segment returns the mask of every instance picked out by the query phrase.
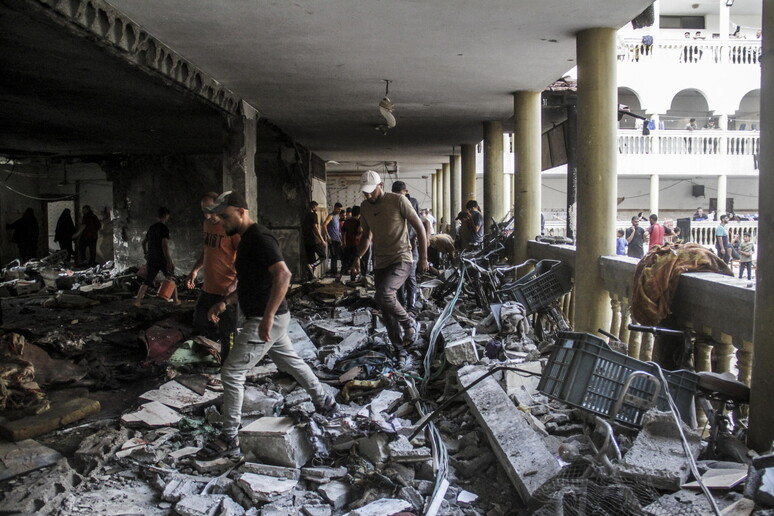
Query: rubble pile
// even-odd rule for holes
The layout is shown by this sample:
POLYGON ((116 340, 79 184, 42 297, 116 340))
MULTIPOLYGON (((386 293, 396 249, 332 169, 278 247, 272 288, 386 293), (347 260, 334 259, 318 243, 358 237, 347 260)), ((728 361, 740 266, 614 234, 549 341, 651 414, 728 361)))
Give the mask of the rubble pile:
MULTIPOLYGON (((340 404, 335 418, 317 414, 308 393, 267 359, 248 372, 239 439, 244 458, 196 459, 205 441, 218 433, 222 392, 217 376, 220 347, 203 337, 191 338, 190 329, 166 302, 151 301, 140 312, 117 308, 130 299, 100 300, 93 309, 112 310, 112 320, 122 321, 108 331, 88 333, 71 324, 30 336, 29 342, 81 369, 70 374, 74 384, 94 389, 138 384, 139 375, 150 375, 155 381, 138 391, 130 404, 105 417, 111 407, 102 398, 102 417, 80 407, 82 414, 71 426, 0 444, 0 488, 3 510, 45 514, 314 515, 350 515, 665 514, 707 514, 707 500, 688 482, 693 478, 670 415, 651 409, 640 428, 623 428, 537 391, 552 339, 534 332, 535 319, 521 303, 509 301, 482 308, 480 295, 463 287, 439 299, 425 282, 417 317, 421 339, 409 349, 411 359, 402 362, 389 343, 366 281, 347 285, 327 280, 293 287, 288 296, 294 318, 289 330, 294 347, 340 404)), ((748 466, 700 460, 700 472, 708 478, 741 479, 714 497, 719 507, 772 507, 767 462, 760 462, 742 494, 748 466)), ((33 377, 3 384, 3 394, 28 388, 39 372, 34 366, 33 377)), ((19 348, 19 337, 4 334, 5 357, 19 348)), ((700 435, 685 428, 694 454, 701 448, 700 435)), ((64 310, 58 305, 37 305, 34 310, 64 310)))

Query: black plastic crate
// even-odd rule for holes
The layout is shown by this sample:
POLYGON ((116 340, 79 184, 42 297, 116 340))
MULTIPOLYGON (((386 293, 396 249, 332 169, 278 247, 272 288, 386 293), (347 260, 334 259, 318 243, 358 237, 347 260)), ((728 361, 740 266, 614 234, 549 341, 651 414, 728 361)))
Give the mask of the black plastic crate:
MULTIPOLYGON (((601 338, 585 333, 563 332, 558 335, 555 346, 544 369, 538 388, 542 392, 551 397, 609 418, 628 376, 634 371, 644 371, 660 378, 655 366, 614 351, 601 338)), ((690 371, 682 370, 672 372, 664 370, 670 392, 682 419, 690 425, 695 424, 694 395, 698 382, 698 375, 690 371)), ((639 427, 645 410, 625 401, 615 418, 617 422, 639 427)), ((636 377, 629 388, 629 395, 644 399, 650 399, 654 391, 654 385, 645 378, 636 377)), ((668 411, 669 405, 662 387, 656 406, 659 410, 668 411)))
POLYGON ((536 265, 534 270, 518 280, 502 287, 500 294, 504 301, 516 301, 524 306, 528 315, 546 307, 570 291, 572 287, 571 272, 562 262, 555 260, 541 260, 536 265))

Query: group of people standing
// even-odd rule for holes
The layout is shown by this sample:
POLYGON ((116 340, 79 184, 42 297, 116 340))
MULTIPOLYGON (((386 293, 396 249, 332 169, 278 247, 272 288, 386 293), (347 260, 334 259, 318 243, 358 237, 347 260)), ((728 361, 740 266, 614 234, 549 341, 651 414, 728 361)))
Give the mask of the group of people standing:
MULTIPOLYGON (((59 244, 60 250, 67 250, 67 261, 77 261, 73 243, 77 243, 81 263, 90 266, 97 265, 97 242, 102 224, 89 205, 83 205, 80 225, 76 228, 69 208, 64 209, 57 220, 54 236, 54 241, 59 244)), ((37 258, 40 230, 33 208, 27 208, 21 218, 11 223, 6 225, 6 229, 14 231, 11 242, 16 244, 19 250, 20 259, 22 263, 37 258)))

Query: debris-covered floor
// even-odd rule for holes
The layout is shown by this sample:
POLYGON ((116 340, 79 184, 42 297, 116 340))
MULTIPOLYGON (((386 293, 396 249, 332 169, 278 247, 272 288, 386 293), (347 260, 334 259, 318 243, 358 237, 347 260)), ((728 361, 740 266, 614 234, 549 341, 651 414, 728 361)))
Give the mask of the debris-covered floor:
MULTIPOLYGON (((308 394, 267 360, 249 372, 240 435, 245 461, 224 458, 205 463, 194 457, 207 438, 217 433, 222 388, 218 383, 219 344, 192 335, 190 323, 197 292, 181 291, 181 307, 150 297, 139 310, 131 306, 136 287, 132 271, 92 270, 74 274, 43 263, 33 271, 7 270, 0 292, 4 317, 0 371, 0 505, 3 513, 35 514, 168 515, 354 515, 431 514, 452 515, 713 514, 701 490, 684 485, 693 479, 671 414, 650 410, 627 429, 538 392, 555 334, 537 337, 524 306, 511 302, 481 309, 481 292, 467 287, 443 292, 444 278, 456 281, 451 273, 425 284, 418 319, 422 336, 404 366, 392 353, 367 281, 346 285, 327 279, 293 287, 288 295, 294 320, 289 331, 295 347, 339 402, 339 414, 329 419, 316 414, 308 394)), ((719 509, 739 514, 766 514, 774 499, 766 467, 716 461, 698 461, 700 472, 722 487, 712 490, 719 509)), ((686 428, 687 441, 696 455, 702 446, 699 433, 686 428)))

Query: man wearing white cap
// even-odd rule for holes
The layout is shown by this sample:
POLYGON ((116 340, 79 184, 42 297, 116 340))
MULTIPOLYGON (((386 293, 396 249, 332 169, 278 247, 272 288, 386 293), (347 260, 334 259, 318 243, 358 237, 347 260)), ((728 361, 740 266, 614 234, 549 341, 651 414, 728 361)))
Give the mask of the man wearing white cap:
MULTIPOLYGON (((427 254, 427 241, 424 227, 419 217, 409 201, 405 196, 384 191, 384 185, 378 173, 370 170, 362 174, 360 182, 365 199, 361 204, 361 225, 363 230, 356 257, 362 258, 372 241, 375 283, 376 289, 375 300, 382 310, 383 319, 390 339, 403 363, 407 355, 405 347, 413 343, 417 335, 416 323, 398 302, 396 292, 403 284, 414 266, 407 223, 416 231, 419 255, 417 266, 417 271, 424 272, 428 269, 427 254)), ((352 267, 352 274, 359 274, 360 260, 356 259, 352 267)))

